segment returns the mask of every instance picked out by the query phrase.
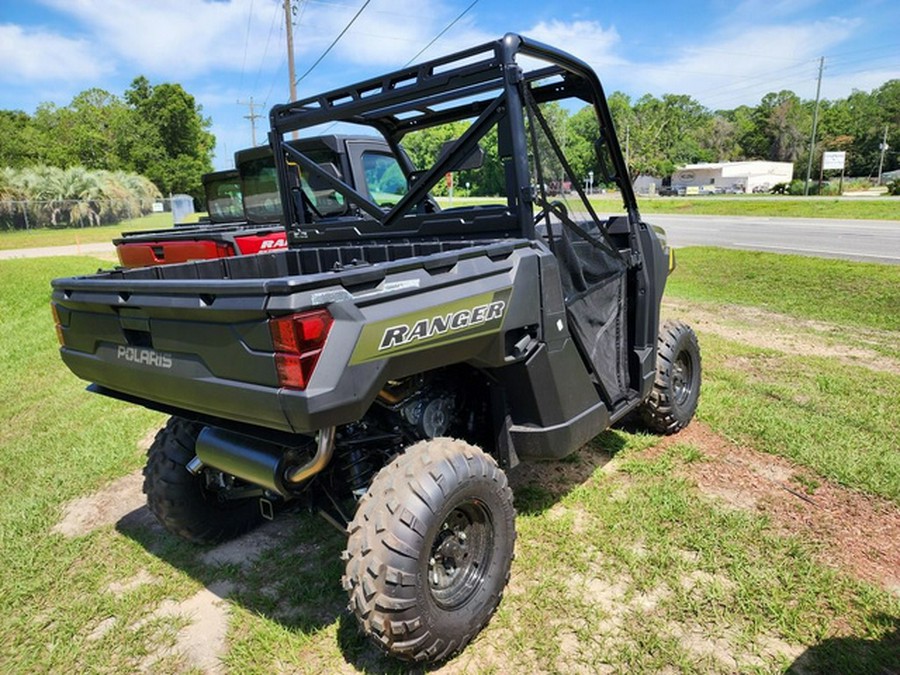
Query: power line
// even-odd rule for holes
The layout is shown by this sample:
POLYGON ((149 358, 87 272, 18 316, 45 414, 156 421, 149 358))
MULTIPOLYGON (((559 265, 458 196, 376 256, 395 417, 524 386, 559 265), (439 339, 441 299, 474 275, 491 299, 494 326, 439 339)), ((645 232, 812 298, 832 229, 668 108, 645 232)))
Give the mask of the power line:
MULTIPOLYGON (((408 66, 414 61, 432 45, 454 25, 480 0, 475 0, 446 26, 418 53, 403 66, 404 67, 408 66)), ((330 124, 322 133, 326 133, 340 122, 336 121, 330 124)))
MULTIPOLYGON (((786 81, 798 81, 798 77, 797 72, 785 73, 784 69, 777 69, 754 75, 750 75, 743 77, 739 77, 730 84, 725 84, 714 88, 701 91, 698 95, 706 96, 708 93, 713 98, 719 98, 730 95, 737 92, 786 81)), ((807 62, 811 65, 814 61, 811 60, 807 62)), ((803 80, 808 79, 804 75, 803 80)))
POLYGON ((833 59, 851 54, 864 53, 874 51, 882 51, 886 49, 892 49, 896 47, 896 44, 892 43, 888 43, 875 46, 870 46, 865 48, 849 50, 833 54, 828 58, 833 59))
POLYGON ((245 36, 245 42, 242 61, 241 72, 239 82, 239 89, 242 88, 248 48, 253 12, 253 0, 251 0, 248 13, 247 22, 247 28, 245 36))
POLYGON ((270 44, 276 21, 279 14, 280 8, 277 4, 274 4, 273 13, 262 58, 261 58, 254 83, 253 90, 255 91, 258 85, 262 69, 266 61, 269 44, 270 44))
POLYGON ((708 52, 712 52, 738 56, 784 61, 799 64, 809 61, 808 58, 797 59, 797 58, 782 57, 765 54, 746 52, 742 52, 726 50, 709 47, 701 47, 688 53, 694 57, 702 57, 708 52))
POLYGON ((460 20, 477 4, 479 0, 475 0, 469 5, 454 19, 441 31, 422 49, 413 57, 402 66, 404 67, 408 66, 415 61, 441 37, 460 20))
POLYGON ((310 67, 296 80, 295 85, 298 84, 312 72, 331 50, 349 29, 369 4, 370 4, 371 0, 366 0, 363 4, 347 24, 344 28, 326 49, 310 67))
MULTIPOLYGON (((408 12, 395 11, 373 8, 368 12, 386 16, 394 16, 406 19, 413 17, 426 18, 427 14, 415 14, 408 12)), ((307 0, 310 4, 323 5, 327 7, 341 7, 351 9, 356 7, 356 4, 345 3, 341 2, 331 2, 323 0, 307 0)))

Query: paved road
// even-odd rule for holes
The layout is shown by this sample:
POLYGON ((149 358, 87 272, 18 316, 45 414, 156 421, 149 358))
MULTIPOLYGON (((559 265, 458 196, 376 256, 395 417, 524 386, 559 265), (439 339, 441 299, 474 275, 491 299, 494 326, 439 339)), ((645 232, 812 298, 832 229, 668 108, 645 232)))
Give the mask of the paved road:
MULTIPOLYGON (((894 264, 900 264, 900 221, 852 220, 753 217, 649 214, 647 220, 666 229, 670 243, 676 247, 704 245, 785 253, 796 253, 815 256, 894 264)), ((112 243, 98 243, 67 246, 0 251, 0 259, 62 255, 114 255, 112 243)))
POLYGON ((102 255, 115 255, 115 248, 112 243, 106 242, 104 243, 97 243, 74 245, 33 248, 5 250, 0 251, 0 260, 8 259, 59 256, 102 255))
POLYGON ((794 253, 814 256, 893 264, 900 264, 900 221, 821 219, 719 216, 647 214, 646 221, 665 227, 671 245, 678 247, 705 245, 785 253, 794 253))

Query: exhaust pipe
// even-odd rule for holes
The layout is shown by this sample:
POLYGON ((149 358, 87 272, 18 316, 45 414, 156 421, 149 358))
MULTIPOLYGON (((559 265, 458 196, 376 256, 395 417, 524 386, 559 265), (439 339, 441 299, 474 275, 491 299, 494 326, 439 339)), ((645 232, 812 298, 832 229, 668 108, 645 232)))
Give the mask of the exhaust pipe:
POLYGON ((335 433, 335 427, 328 427, 318 431, 317 451, 311 460, 302 466, 288 468, 284 475, 284 479, 293 486, 298 485, 324 469, 333 456, 335 433))
POLYGON ((189 463, 191 471, 196 468, 196 460, 202 464, 275 492, 283 496, 289 496, 302 483, 324 469, 332 458, 334 449, 335 427, 329 427, 319 431, 316 451, 313 457, 303 465, 296 466, 296 448, 290 448, 261 439, 213 427, 205 427, 198 437, 195 448, 196 458, 189 463))

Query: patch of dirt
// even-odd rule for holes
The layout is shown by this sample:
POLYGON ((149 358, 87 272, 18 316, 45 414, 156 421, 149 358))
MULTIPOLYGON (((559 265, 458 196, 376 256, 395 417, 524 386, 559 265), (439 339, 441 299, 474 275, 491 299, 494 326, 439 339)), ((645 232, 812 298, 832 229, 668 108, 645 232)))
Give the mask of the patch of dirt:
MULTIPOLYGON (((666 299, 663 304, 664 313, 690 316, 692 327, 701 332, 708 332, 756 347, 771 349, 789 354, 831 358, 846 364, 881 372, 900 373, 900 360, 882 354, 870 348, 848 343, 848 328, 822 322, 799 319, 753 307, 724 304, 713 304, 666 299)), ((896 347, 898 334, 890 331, 880 331, 853 327, 853 341, 896 347)))
POLYGON ((92 642, 100 640, 104 637, 114 628, 118 621, 116 617, 111 616, 104 619, 98 623, 90 633, 86 637, 87 641, 92 642))
POLYGON ((669 622, 667 632, 677 638, 683 648, 696 657, 698 661, 710 660, 729 672, 745 672, 751 669, 762 669, 780 659, 791 663, 807 650, 805 646, 791 644, 770 635, 763 634, 756 636, 752 642, 741 649, 736 649, 736 645, 741 644, 741 639, 734 631, 726 629, 716 634, 696 626, 685 625, 669 622))
MULTIPOLYGON (((83 536, 99 528, 115 524, 137 511, 145 504, 146 500, 142 491, 143 477, 140 469, 110 483, 93 494, 77 498, 67 503, 63 508, 63 518, 52 528, 53 532, 69 537, 83 536)), ((147 432, 136 444, 137 451, 142 455, 146 453, 160 428, 155 427, 147 432)))
POLYGON ((100 490, 90 495, 74 499, 65 505, 62 520, 52 528, 53 532, 69 537, 83 536, 99 528, 115 524, 123 517, 141 507, 146 500, 142 492, 143 477, 140 469, 112 482, 100 490))
POLYGON ((293 528, 294 524, 290 518, 281 518, 266 523, 242 536, 218 545, 202 554, 199 560, 205 565, 215 566, 231 564, 243 568, 247 568, 261 556, 267 550, 283 545, 285 538, 293 528))
POLYGON ((164 427, 154 427, 147 432, 137 443, 137 449, 141 455, 146 454, 155 439, 157 434, 164 427))
POLYGON ((145 585, 156 582, 156 578, 146 571, 142 569, 132 577, 126 580, 109 584, 106 590, 117 597, 121 597, 131 591, 145 585))
POLYGON ((178 617, 189 619, 189 623, 178 631, 174 644, 160 649, 147 656, 139 670, 146 672, 156 672, 156 664, 167 657, 176 656, 183 658, 191 668, 195 668, 204 673, 212 674, 224 672, 224 667, 221 661, 227 646, 226 640, 229 612, 225 599, 234 589, 230 582, 215 582, 183 602, 165 601, 151 614, 132 628, 137 629, 154 620, 178 617))
POLYGON ((824 563, 846 570, 858 578, 873 582, 897 593, 900 588, 900 508, 888 501, 842 487, 823 478, 815 478, 819 484, 811 495, 791 477, 808 474, 807 470, 788 460, 737 445, 717 434, 704 424, 695 421, 681 433, 664 441, 663 447, 678 443, 688 443, 703 451, 706 461, 685 464, 682 471, 694 480, 702 491, 721 499, 733 507, 765 513, 782 532, 805 535, 824 545, 821 555, 824 563))
POLYGON ((555 497, 566 494, 573 485, 581 484, 588 480, 598 468, 608 472, 615 470, 610 463, 613 455, 589 442, 571 455, 560 461, 541 462, 537 461, 523 461, 508 473, 509 483, 514 492, 519 488, 529 485, 538 486, 555 497))

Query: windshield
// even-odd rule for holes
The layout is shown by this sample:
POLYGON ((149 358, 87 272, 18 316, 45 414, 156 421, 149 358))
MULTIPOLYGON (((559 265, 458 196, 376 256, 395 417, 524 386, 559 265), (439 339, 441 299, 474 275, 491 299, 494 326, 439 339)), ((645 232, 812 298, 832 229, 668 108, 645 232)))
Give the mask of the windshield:
POLYGON ((244 216, 241 185, 238 177, 209 182, 206 186, 207 208, 210 220, 215 223, 235 222, 242 220, 244 216))
MULTIPOLYGON (((282 205, 278 189, 277 175, 272 155, 242 162, 240 167, 243 189, 244 210, 248 219, 257 223, 274 223, 279 221, 282 215, 282 205)), ((299 175, 302 188, 307 197, 321 215, 337 215, 346 212, 346 205, 343 197, 314 178, 308 179, 296 164, 290 168, 299 175)), ((340 158, 333 152, 326 149, 304 151, 305 155, 318 164, 328 173, 340 179, 340 158)))
POLYGON ((367 189, 371 197, 379 206, 387 208, 394 206, 397 202, 408 190, 408 183, 398 161, 391 154, 368 151, 363 153, 362 160, 367 189))

